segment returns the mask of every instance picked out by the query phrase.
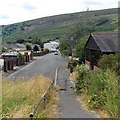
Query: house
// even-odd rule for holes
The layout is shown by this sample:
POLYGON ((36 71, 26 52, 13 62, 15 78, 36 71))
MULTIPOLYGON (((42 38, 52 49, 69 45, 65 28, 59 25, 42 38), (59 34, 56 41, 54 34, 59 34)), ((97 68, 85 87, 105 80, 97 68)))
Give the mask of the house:
POLYGON ((16 46, 19 48, 14 50, 18 51, 22 51, 26 50, 26 46, 24 44, 16 43, 16 46))
POLYGON ((21 51, 26 50, 26 49, 25 45, 17 43, 15 44, 4 44, 3 46, 8 52, 15 51, 21 51))
POLYGON ((102 55, 105 54, 109 55, 110 54, 114 54, 118 51, 120 50, 120 47, 118 43, 118 39, 120 43, 120 40, 118 38, 118 32, 97 32, 99 33, 94 33, 90 34, 90 35, 87 42, 85 46, 86 55, 86 59, 85 63, 87 67, 93 69, 97 69, 98 63, 99 60, 102 55))
POLYGON ((9 70, 13 70, 16 65, 18 57, 19 57, 19 53, 2 53, 1 56, 0 60, 1 59, 5 60, 4 61, 4 71, 7 72, 9 70))
POLYGON ((4 66, 4 59, 1 59, 0 57, 0 70, 2 70, 4 66))
POLYGON ((51 41, 49 42, 44 44, 44 48, 50 49, 48 50, 50 51, 57 51, 59 47, 59 42, 55 41, 51 41))
POLYGON ((33 51, 29 50, 30 51, 25 50, 27 51, 18 51, 20 52, 13 51, 15 52, 2 53, 0 57, 0 66, 2 66, 1 69, 3 67, 4 68, 4 72, 7 72, 9 70, 13 70, 14 68, 14 67, 18 66, 23 65, 27 62, 28 62, 33 59, 33 51), (2 64, 2 63, 4 59, 4 64, 2 64))

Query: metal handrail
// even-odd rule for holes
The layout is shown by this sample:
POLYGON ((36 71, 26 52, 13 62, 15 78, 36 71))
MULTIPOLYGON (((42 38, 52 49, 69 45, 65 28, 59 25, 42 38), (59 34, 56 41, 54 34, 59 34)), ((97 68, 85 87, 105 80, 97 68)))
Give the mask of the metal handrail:
MULTIPOLYGON (((46 95, 52 86, 55 84, 55 87, 57 85, 58 73, 58 71, 59 67, 57 68, 56 69, 55 79, 51 81, 50 85, 48 87, 42 96, 42 97, 34 109, 33 112, 30 113, 29 118, 32 120, 33 120, 33 118, 39 106, 41 105, 42 101, 45 103, 46 99, 46 95)), ((44 103, 44 108, 45 110, 46 105, 44 103)))
MULTIPOLYGON (((45 103, 46 99, 46 95, 51 87, 54 85, 54 79, 50 84, 49 86, 46 90, 42 96, 42 97, 34 109, 33 112, 30 113, 29 118, 32 120, 38 108, 44 100, 45 103)), ((45 106, 44 104, 44 108, 45 110, 45 106)))

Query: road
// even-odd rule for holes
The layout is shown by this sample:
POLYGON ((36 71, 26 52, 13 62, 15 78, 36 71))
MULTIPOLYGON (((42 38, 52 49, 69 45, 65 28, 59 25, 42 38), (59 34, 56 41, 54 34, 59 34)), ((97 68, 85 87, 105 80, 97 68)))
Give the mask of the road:
POLYGON ((26 76, 30 77, 35 74, 46 76, 52 78, 50 79, 54 79, 55 78, 56 68, 58 68, 58 79, 57 83, 60 89, 59 94, 58 92, 60 101, 58 106, 59 118, 97 118, 97 115, 88 111, 83 110, 83 108, 81 104, 76 100, 77 96, 75 92, 70 88, 71 84, 71 82, 69 80, 69 73, 67 69, 66 70, 68 61, 66 60, 62 57, 58 55, 54 55, 54 53, 52 53, 39 57, 34 58, 37 59, 33 61, 29 64, 25 66, 24 66, 13 73, 9 74, 6 74, 6 77, 11 77, 9 78, 15 77, 19 77, 26 76), (67 91, 63 90, 66 89, 67 91))
POLYGON ((57 56, 52 53, 42 56, 33 58, 36 59, 27 65, 25 66, 24 66, 21 68, 10 74, 10 73, 5 74, 5 77, 14 78, 12 77, 18 78, 16 77, 21 77, 25 76, 26 77, 30 77, 36 74, 39 75, 41 75, 49 77, 53 79, 54 79, 55 75, 56 68, 59 66, 59 60, 56 60, 60 58, 60 56, 57 56))

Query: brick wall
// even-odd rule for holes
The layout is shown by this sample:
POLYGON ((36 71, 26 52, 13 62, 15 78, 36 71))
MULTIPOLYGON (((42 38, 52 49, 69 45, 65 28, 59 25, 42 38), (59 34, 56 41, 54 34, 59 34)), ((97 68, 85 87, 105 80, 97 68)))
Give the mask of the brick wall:
POLYGON ((86 60, 85 63, 85 67, 86 69, 90 69, 91 67, 90 62, 86 60))
POLYGON ((94 71, 99 70, 99 67, 95 66, 94 67, 94 71))

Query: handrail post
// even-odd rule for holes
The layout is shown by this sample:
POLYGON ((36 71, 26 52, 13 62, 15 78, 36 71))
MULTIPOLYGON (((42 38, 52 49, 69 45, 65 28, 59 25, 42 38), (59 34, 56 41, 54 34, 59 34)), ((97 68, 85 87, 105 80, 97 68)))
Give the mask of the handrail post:
POLYGON ((55 81, 55 87, 57 85, 57 81, 58 73, 58 68, 56 68, 55 80, 54 83, 55 81))
POLYGON ((29 116, 30 120, 34 120, 33 119, 34 114, 32 113, 31 112, 29 116))
POLYGON ((44 110, 46 107, 46 96, 44 94, 43 98, 44 102, 44 110))

